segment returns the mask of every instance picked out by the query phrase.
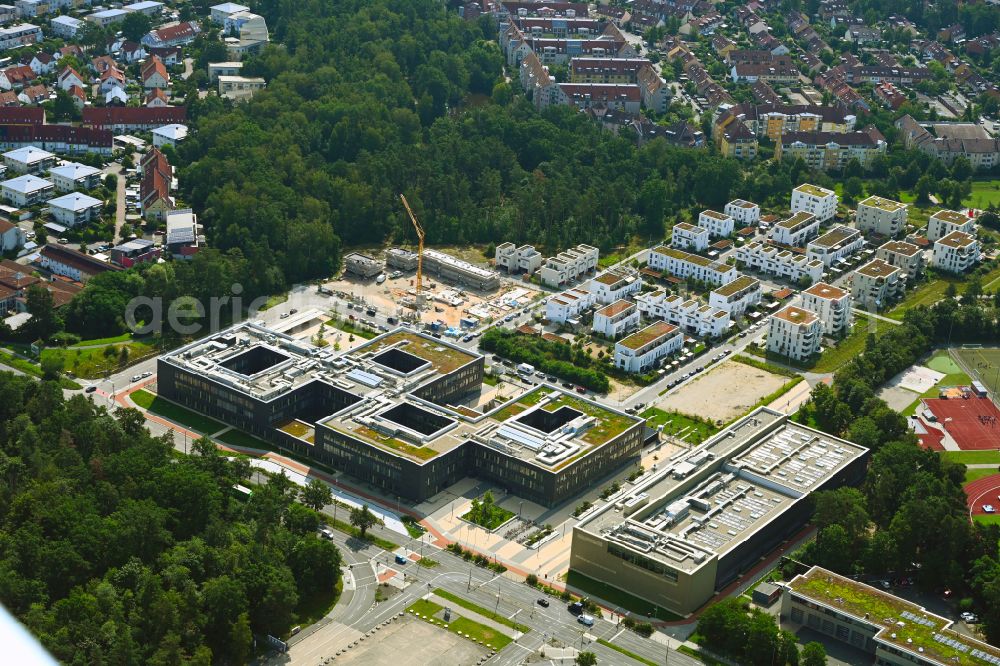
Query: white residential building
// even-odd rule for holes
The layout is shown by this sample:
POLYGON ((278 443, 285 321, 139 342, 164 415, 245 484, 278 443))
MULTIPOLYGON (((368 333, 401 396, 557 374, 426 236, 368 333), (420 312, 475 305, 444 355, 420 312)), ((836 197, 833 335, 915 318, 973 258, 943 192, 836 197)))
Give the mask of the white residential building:
POLYGON ((849 330, 851 319, 851 302, 850 295, 847 291, 823 282, 818 282, 802 292, 804 308, 817 314, 823 326, 824 335, 838 337, 845 335, 849 330))
POLYGON ((815 313, 798 307, 788 306, 776 313, 770 318, 767 345, 769 351, 797 361, 805 361, 821 350, 822 323, 815 313))
POLYGON ((964 215, 958 212, 943 209, 936 212, 929 218, 926 233, 927 239, 932 242, 944 237, 953 232, 957 231, 968 234, 974 233, 975 227, 975 223, 973 218, 964 215))
POLYGON ((251 98, 258 91, 266 88, 266 80, 261 77, 249 77, 239 76, 217 75, 219 96, 236 101, 243 101, 251 98))
POLYGON ((882 309, 892 302, 902 297, 905 291, 907 277, 903 270, 880 259, 875 259, 856 270, 851 278, 851 295, 857 306, 870 309, 882 309))
POLYGON ((142 14, 147 16, 154 17, 158 16, 162 11, 164 7, 163 3, 152 0, 142 0, 123 6, 123 9, 129 12, 142 14))
POLYGON ((615 343, 614 360, 615 366, 629 372, 637 373, 651 370, 663 358, 680 350, 683 345, 684 336, 678 327, 664 322, 656 322, 615 343))
POLYGON ((712 210, 704 210, 699 214, 698 226, 707 229, 712 237, 728 237, 733 233, 735 226, 734 220, 731 216, 712 210))
POLYGON ((228 61, 224 62, 209 63, 207 67, 210 85, 218 82, 218 76, 240 76, 242 71, 243 63, 239 61, 228 61))
POLYGON ((102 207, 102 201, 93 197, 77 192, 72 192, 49 201, 48 205, 51 216, 60 224, 70 227, 75 227, 89 222, 98 218, 102 207))
POLYGON ((545 311, 547 320, 556 323, 564 323, 578 318, 582 312, 594 305, 595 301, 594 295, 584 289, 572 288, 548 298, 545 311))
POLYGON ((737 226, 741 228, 750 226, 754 226, 759 223, 761 212, 759 206, 755 203, 740 199, 736 199, 725 205, 724 213, 733 218, 737 226))
POLYGON ((817 186, 809 184, 802 184, 794 189, 792 193, 790 208, 793 213, 804 212, 811 213, 822 223, 834 218, 837 210, 838 198, 833 191, 817 186))
POLYGON ((714 285, 720 285, 728 283, 738 276, 736 269, 724 263, 714 262, 703 257, 665 246, 658 246, 650 251, 648 258, 648 265, 651 269, 665 272, 682 279, 693 278, 714 285))
POLYGON ((603 335, 613 339, 626 332, 638 326, 640 322, 640 314, 636 304, 626 300, 618 300, 596 311, 593 318, 592 330, 603 335))
POLYGON ((93 13, 86 16, 85 19, 101 27, 106 27, 122 21, 130 12, 120 9, 105 9, 93 13))
POLYGON ((819 234, 820 220, 812 213, 801 211, 793 213, 789 218, 777 222, 771 231, 771 238, 774 242, 793 247, 804 247, 807 241, 819 234))
POLYGON ((672 228, 670 245, 675 248, 685 250, 703 251, 707 249, 710 241, 709 231, 705 228, 684 222, 676 223, 672 228))
POLYGON ((67 162, 49 170, 49 177, 58 192, 71 192, 77 190, 88 190, 98 186, 101 180, 102 170, 91 166, 73 162, 67 162))
POLYGON ((557 255, 546 259, 540 271, 541 284, 552 287, 558 287, 575 280, 579 279, 596 270, 598 264, 599 252, 597 248, 584 244, 580 244, 557 255))
POLYGON ((811 282, 816 282, 822 279, 824 266, 822 262, 807 257, 778 247, 755 241, 735 249, 734 258, 748 269, 779 277, 783 277, 793 282, 797 282, 807 276, 811 282))
POLYGON ((43 38, 41 28, 32 24, 24 23, 4 28, 0 28, 0 51, 11 49, 30 44, 42 41, 43 38))
POLYGON ((731 282, 715 289, 709 294, 709 305, 727 312, 731 318, 740 317, 750 308, 759 304, 762 294, 761 282, 751 276, 741 275, 731 282))
POLYGON ((664 289, 638 295, 636 301, 640 313, 647 319, 660 319, 677 326, 685 332, 702 337, 713 338, 723 335, 729 327, 730 317, 724 310, 705 304, 695 299, 685 299, 677 295, 668 295, 664 289))
POLYGON ((542 266, 543 256, 531 245, 516 246, 510 242, 505 242, 496 247, 495 254, 495 265, 497 269, 503 268, 509 274, 515 274, 523 272, 532 274, 542 266))
POLYGON ((212 21, 222 26, 228 17, 234 14, 241 12, 249 11, 249 7, 230 2, 220 4, 210 7, 210 17, 212 21))
POLYGON ((934 242, 932 265, 938 269, 954 273, 964 273, 975 265, 979 259, 980 249, 978 240, 970 234, 959 231, 954 231, 934 242))
POLYGON ((53 18, 50 22, 50 29, 55 36, 65 39, 74 39, 85 25, 85 21, 68 16, 62 15, 53 18))
POLYGON ((906 204, 876 196, 872 196, 858 203, 856 214, 857 228, 864 233, 874 233, 889 237, 894 237, 902 233, 905 229, 907 221, 907 208, 906 204))
POLYGON ((14 172, 21 174, 39 174, 45 172, 56 164, 56 156, 52 153, 33 146, 27 146, 3 153, 2 157, 4 165, 14 172))
POLYGON ((188 126, 181 124, 172 124, 152 129, 152 138, 154 147, 160 148, 166 145, 175 146, 184 140, 188 134, 188 126))
POLYGON ((4 201, 14 206, 21 208, 43 203, 53 191, 54 186, 51 182, 32 175, 23 175, 0 183, 0 192, 4 201))
POLYGON ((626 298, 640 291, 642 286, 642 281, 635 271, 619 269, 602 273, 593 278, 587 288, 594 295, 597 302, 601 304, 609 304, 626 298))
POLYGON ((0 252, 9 252, 17 250, 24 246, 26 239, 26 234, 19 226, 4 219, 0 219, 0 252))
POLYGON ((904 241, 889 241, 878 248, 875 257, 904 270, 909 280, 915 279, 923 272, 924 264, 924 252, 917 246, 904 241))
POLYGON ((812 260, 821 261, 826 267, 830 267, 835 262, 849 256, 862 249, 865 243, 863 236, 859 230, 842 225, 838 225, 825 234, 807 243, 807 257, 812 260))

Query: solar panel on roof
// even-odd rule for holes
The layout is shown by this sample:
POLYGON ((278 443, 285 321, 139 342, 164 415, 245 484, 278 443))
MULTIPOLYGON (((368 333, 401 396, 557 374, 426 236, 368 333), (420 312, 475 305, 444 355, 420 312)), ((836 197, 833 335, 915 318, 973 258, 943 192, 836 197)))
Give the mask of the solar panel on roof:
POLYGON ((346 374, 347 378, 369 387, 372 388, 377 388, 383 381, 381 377, 358 369, 355 369, 346 374))

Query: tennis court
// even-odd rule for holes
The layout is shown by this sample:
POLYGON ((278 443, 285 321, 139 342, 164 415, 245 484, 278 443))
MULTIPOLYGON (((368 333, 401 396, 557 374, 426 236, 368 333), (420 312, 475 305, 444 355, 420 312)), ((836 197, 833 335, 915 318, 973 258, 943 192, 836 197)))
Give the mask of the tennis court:
POLYGON ((1000 392, 1000 348, 964 348, 955 351, 963 363, 976 380, 980 381, 994 397, 1000 392))

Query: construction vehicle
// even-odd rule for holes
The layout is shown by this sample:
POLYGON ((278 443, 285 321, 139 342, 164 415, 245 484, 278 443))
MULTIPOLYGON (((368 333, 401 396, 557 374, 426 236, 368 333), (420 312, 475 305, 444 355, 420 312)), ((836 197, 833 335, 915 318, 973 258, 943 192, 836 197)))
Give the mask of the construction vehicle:
POLYGON ((400 193, 400 198, 409 216, 417 235, 418 241, 416 282, 415 287, 415 301, 417 309, 421 308, 423 304, 422 283, 422 257, 424 246, 424 240, 425 236, 423 228, 417 220, 408 203, 404 195, 400 193))

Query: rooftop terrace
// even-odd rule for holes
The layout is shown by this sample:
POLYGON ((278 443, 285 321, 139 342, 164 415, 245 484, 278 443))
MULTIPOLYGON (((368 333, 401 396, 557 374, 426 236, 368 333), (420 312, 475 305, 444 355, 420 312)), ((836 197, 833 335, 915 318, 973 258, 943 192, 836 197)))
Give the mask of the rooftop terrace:
POLYGON ((822 198, 836 194, 832 191, 815 185, 804 183, 795 188, 795 190, 811 196, 822 198))
POLYGON ((889 213, 892 213, 901 209, 906 208, 906 204, 876 196, 872 196, 858 203, 860 207, 862 205, 879 209, 889 213))

